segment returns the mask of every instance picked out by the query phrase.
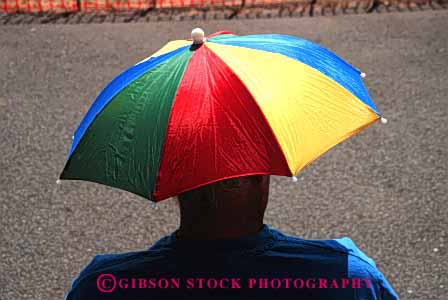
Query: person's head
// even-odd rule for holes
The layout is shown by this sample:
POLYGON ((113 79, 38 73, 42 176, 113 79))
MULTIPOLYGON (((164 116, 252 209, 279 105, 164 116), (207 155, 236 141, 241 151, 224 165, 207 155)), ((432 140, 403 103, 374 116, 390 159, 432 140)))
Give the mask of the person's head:
POLYGON ((262 227, 264 214, 267 204, 269 193, 269 175, 255 175, 228 179, 212 183, 190 191, 180 194, 178 197, 181 219, 179 231, 184 236, 199 237, 207 239, 236 237, 244 234, 256 232, 262 227))

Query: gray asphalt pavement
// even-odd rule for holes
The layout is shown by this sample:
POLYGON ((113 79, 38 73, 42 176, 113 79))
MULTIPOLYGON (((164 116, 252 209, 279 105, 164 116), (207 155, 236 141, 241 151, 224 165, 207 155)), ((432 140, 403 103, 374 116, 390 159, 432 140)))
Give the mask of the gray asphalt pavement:
POLYGON ((102 87, 122 70, 152 53, 169 40, 187 37, 192 28, 200 25, 209 33, 220 30, 230 30, 240 34, 274 32, 302 36, 330 48, 367 74, 365 80, 372 97, 389 121, 385 126, 378 122, 330 151, 302 172, 296 184, 289 178, 273 177, 271 196, 265 222, 287 233, 305 238, 324 239, 349 236, 368 256, 372 257, 403 299, 448 300, 448 244, 447 164, 448 134, 448 11, 435 11, 289 19, 185 22, 170 23, 2 26, 0 32, 0 300, 30 299, 61 300, 72 280, 83 266, 97 253, 130 251, 146 248, 162 236, 176 229, 178 222, 177 205, 172 199, 162 202, 155 211, 147 201, 129 193, 86 182, 64 182, 58 186, 55 182, 64 165, 74 129, 102 87))

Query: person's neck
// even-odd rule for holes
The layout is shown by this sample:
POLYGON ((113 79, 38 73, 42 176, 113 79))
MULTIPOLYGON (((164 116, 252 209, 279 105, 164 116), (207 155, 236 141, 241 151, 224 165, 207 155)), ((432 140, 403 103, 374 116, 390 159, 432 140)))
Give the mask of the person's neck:
POLYGON ((245 222, 241 223, 236 223, 232 220, 228 220, 225 224, 194 224, 189 226, 186 224, 181 222, 180 226, 176 233, 177 238, 184 240, 213 240, 232 239, 236 239, 255 234, 259 232, 263 227, 263 221, 259 222, 255 222, 249 223, 245 222))

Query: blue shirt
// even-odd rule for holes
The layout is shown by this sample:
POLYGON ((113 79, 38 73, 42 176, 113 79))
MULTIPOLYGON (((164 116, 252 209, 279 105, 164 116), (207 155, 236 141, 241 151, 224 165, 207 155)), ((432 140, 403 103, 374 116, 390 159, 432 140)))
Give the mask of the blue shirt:
POLYGON ((262 229, 256 234, 233 240, 195 241, 178 239, 175 232, 162 238, 147 250, 125 253, 96 255, 91 261, 72 282, 72 287, 66 295, 67 300, 109 299, 114 300, 127 299, 131 300, 146 299, 249 299, 370 300, 394 300, 399 298, 373 261, 357 248, 351 239, 346 237, 334 240, 307 240, 286 235, 264 224, 262 229))

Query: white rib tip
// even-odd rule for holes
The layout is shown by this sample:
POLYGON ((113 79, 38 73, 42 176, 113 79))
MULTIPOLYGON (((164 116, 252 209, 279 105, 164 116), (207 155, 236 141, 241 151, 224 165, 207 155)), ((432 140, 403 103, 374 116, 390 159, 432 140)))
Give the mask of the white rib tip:
POLYGON ((205 40, 205 34, 203 30, 204 29, 198 28, 194 28, 191 33, 191 37, 192 39, 194 44, 200 44, 204 42, 205 40))
POLYGON ((156 202, 152 202, 151 204, 151 208, 154 209, 158 209, 157 204, 156 202))
POLYGON ((57 185, 60 185, 61 184, 61 180, 59 179, 57 179, 56 182, 57 185))
POLYGON ((74 140, 75 136, 73 134, 72 136, 72 140, 74 140))
POLYGON ((293 182, 298 182, 298 178, 295 176, 293 176, 292 179, 293 182))
POLYGON ((382 117, 381 118, 380 120, 382 124, 387 124, 388 120, 386 118, 382 117))
POLYGON ((362 72, 361 72, 360 76, 363 78, 367 77, 366 76, 366 73, 362 72))

